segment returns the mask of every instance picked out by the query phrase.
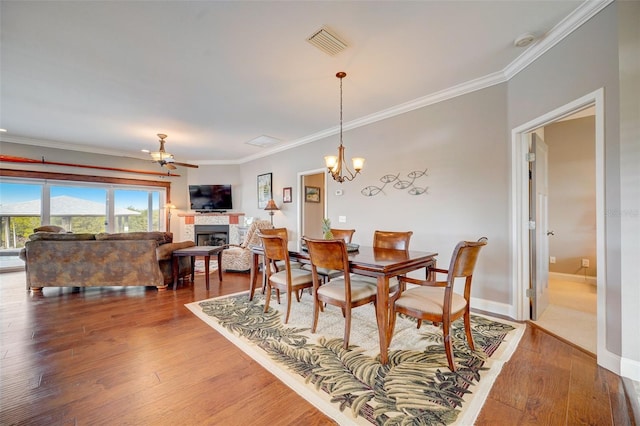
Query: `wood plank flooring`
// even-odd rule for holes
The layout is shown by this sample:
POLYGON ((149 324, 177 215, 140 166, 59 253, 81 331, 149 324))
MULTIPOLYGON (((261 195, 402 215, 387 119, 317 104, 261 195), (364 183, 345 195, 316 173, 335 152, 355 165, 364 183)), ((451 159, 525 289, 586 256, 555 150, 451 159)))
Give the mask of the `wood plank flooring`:
MULTIPOLYGON (((180 286, 177 291, 158 292, 155 288, 133 287, 127 288, 45 289, 42 296, 34 296, 24 290, 24 272, 0 274, 0 425, 41 425, 131 424, 140 425, 325 425, 334 423, 185 308, 185 303, 245 290, 248 286, 248 274, 225 273, 222 286, 212 274, 210 291, 204 289, 204 276, 197 276, 195 284, 180 286)), ((594 358, 529 325, 524 337, 512 359, 504 366, 477 421, 477 425, 506 425, 529 424, 552 425, 634 425, 618 376, 596 366, 594 358)))

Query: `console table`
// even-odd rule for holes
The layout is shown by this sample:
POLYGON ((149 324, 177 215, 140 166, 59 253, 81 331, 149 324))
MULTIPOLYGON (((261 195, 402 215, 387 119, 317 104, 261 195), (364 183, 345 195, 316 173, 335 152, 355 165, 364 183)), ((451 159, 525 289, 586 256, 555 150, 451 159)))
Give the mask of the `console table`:
POLYGON ((176 290, 178 278, 178 258, 181 257, 187 256, 191 257, 191 281, 194 282, 195 268, 195 256, 203 256, 205 265, 205 277, 206 289, 209 290, 209 283, 210 279, 209 274, 209 267, 210 257, 213 255, 217 255, 219 281, 222 282, 222 252, 225 246, 193 246, 173 251, 173 256, 172 260, 173 264, 173 290, 176 290))

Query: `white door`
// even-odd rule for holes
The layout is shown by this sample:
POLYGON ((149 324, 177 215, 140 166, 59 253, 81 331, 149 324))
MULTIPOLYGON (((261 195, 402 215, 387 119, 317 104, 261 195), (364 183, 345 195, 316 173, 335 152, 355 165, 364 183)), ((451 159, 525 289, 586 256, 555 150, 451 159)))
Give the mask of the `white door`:
POLYGON ((533 160, 530 164, 530 224, 531 222, 530 241, 531 301, 531 319, 538 320, 549 304, 548 286, 549 282, 549 236, 554 234, 548 228, 548 147, 539 135, 532 133, 530 153, 534 153, 533 160))

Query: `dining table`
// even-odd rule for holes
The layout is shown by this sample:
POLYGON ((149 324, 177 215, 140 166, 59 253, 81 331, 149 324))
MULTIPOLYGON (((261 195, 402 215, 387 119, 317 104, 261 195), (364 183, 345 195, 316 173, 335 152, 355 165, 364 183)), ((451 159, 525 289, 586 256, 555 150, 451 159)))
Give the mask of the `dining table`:
MULTIPOLYGON (((431 269, 436 267, 436 258, 439 253, 423 251, 387 249, 365 246, 358 246, 356 250, 348 251, 350 272, 354 274, 375 278, 377 282, 376 318, 378 329, 380 352, 380 361, 383 365, 388 363, 388 350, 393 331, 391 327, 393 311, 390 302, 389 279, 425 268, 426 278, 430 277, 431 269)), ((257 278, 260 267, 260 258, 263 254, 263 249, 261 245, 250 246, 253 258, 250 279, 250 300, 254 296, 257 278)), ((309 254, 300 243, 290 242, 288 247, 291 260, 303 263, 311 263, 309 254)))

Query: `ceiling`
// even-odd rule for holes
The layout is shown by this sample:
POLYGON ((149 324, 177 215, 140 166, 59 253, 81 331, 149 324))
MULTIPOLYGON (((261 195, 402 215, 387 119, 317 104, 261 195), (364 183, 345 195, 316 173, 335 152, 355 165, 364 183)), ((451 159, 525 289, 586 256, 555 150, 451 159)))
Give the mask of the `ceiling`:
POLYGON ((0 138, 5 141, 143 158, 142 149, 157 150, 157 133, 168 134, 166 149, 180 161, 201 164, 237 164, 336 133, 339 121, 339 83, 335 72, 344 71, 344 121, 346 129, 506 80, 597 11, 593 1, 350 1, 89 1, 2 1, 0 5, 1 30, 0 59, 0 127, 8 130, 0 138), (331 57, 305 40, 324 25, 348 43, 345 50, 331 57), (268 148, 252 146, 245 143, 264 134, 281 142, 268 148), (530 47, 514 47, 514 40, 527 32, 538 37, 530 47))

